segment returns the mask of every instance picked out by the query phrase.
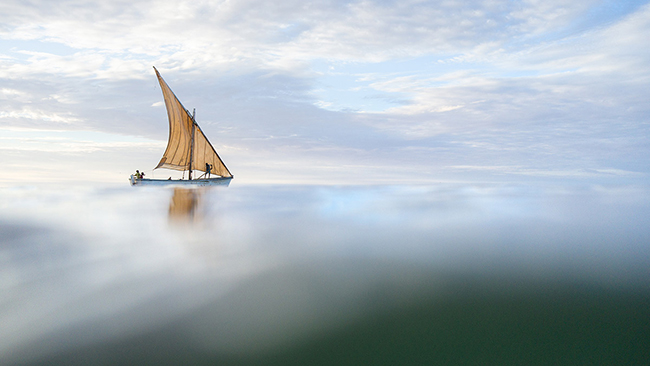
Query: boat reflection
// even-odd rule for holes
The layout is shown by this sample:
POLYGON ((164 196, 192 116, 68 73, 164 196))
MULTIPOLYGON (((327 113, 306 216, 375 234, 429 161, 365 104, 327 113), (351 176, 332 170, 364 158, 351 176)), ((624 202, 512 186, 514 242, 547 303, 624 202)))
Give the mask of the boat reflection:
POLYGON ((201 210, 201 200, 204 190, 199 189, 176 187, 170 202, 169 209, 169 219, 170 223, 183 225, 190 224, 195 224, 201 222, 203 217, 201 210))

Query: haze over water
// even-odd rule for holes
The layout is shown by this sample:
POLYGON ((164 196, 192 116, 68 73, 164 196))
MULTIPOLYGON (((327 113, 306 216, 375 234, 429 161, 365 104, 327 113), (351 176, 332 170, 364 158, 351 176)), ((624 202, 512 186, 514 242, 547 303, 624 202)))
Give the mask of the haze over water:
POLYGON ((12 187, 0 189, 0 363, 49 364, 394 364, 643 364, 650 360, 648 351, 650 308, 650 189, 645 185, 457 184, 382 186, 239 185, 234 180, 230 187, 195 189, 115 186, 62 188, 12 187))

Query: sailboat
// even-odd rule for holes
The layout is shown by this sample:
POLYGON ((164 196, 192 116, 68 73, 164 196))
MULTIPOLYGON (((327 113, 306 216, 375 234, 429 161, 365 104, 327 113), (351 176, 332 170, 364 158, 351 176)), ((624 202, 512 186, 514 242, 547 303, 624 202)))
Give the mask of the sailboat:
POLYGON ((199 186, 214 185, 228 185, 233 177, 197 123, 195 119, 195 111, 191 114, 182 104, 161 76, 158 70, 154 67, 163 94, 169 121, 169 135, 167 147, 159 163, 154 169, 162 168, 181 171, 189 171, 188 179, 152 179, 139 177, 135 175, 130 175, 130 182, 132 186, 139 185, 195 185, 199 186), (193 179, 192 174, 198 172, 204 173, 193 179))

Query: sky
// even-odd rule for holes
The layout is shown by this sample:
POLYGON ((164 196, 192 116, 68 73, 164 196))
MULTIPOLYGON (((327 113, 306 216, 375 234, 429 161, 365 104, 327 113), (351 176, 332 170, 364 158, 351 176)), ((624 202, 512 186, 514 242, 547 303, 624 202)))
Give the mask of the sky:
POLYGON ((154 170, 166 146, 168 124, 161 92, 152 66, 156 67, 187 109, 196 109, 196 119, 238 182, 246 183, 373 184, 456 182, 526 182, 531 181, 617 183, 647 183, 650 172, 650 2, 597 0, 371 1, 201 1, 131 0, 87 1, 3 0, 0 4, 0 185, 78 181, 124 184, 136 168, 155 178, 178 177, 176 171, 154 170))

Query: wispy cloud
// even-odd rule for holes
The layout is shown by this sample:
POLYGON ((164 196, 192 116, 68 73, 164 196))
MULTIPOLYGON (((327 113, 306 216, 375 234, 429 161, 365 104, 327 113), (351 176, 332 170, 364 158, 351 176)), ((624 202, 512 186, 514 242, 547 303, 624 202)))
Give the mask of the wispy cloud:
POLYGON ((262 1, 91 1, 25 2, 11 0, 0 3, 0 100, 4 105, 0 115, 0 127, 102 131, 165 141, 167 124, 160 93, 150 65, 156 65, 188 108, 197 107, 199 121, 216 146, 233 152, 235 162, 243 166, 270 165, 287 158, 304 169, 337 159, 348 173, 360 166, 381 171, 400 166, 414 179, 424 170, 443 175, 454 171, 453 166, 516 166, 518 170, 502 170, 508 174, 544 171, 631 171, 650 173, 650 167, 641 156, 650 153, 648 115, 650 56, 644 37, 650 29, 650 7, 646 1, 454 1, 292 1, 277 3, 262 1), (303 154, 303 159, 292 161, 292 154, 303 154), (366 164, 367 159, 385 162, 381 164, 366 164))

